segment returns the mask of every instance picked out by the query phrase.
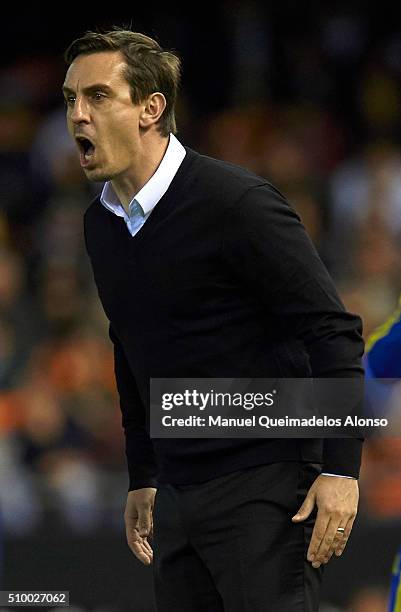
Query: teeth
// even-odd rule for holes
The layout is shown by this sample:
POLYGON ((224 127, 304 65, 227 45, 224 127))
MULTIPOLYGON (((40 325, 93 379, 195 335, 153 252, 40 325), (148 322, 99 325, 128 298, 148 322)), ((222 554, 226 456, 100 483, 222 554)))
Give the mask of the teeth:
POLYGON ((94 151, 94 147, 92 146, 91 145, 85 153, 85 158, 91 157, 93 155, 94 151))

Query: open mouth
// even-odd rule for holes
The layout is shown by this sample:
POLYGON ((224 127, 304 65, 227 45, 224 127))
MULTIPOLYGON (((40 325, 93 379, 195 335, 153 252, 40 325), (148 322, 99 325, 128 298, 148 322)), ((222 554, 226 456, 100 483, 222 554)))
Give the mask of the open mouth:
POLYGON ((95 151, 95 146, 90 139, 82 136, 79 136, 75 138, 79 148, 81 165, 86 165, 92 158, 95 151))

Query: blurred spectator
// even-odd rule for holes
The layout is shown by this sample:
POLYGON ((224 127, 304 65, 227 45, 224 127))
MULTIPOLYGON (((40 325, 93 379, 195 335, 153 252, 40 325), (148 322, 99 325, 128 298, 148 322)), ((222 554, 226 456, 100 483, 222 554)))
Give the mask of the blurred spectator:
MULTIPOLYGON (((354 240, 361 232, 371 230, 371 234, 381 231, 385 241, 397 240, 395 257, 400 257, 401 219, 401 152, 397 147, 387 142, 376 142, 366 147, 359 156, 344 161, 336 170, 330 180, 332 224, 333 254, 339 275, 350 274, 349 265, 352 260, 354 240)), ((376 240, 376 253, 385 242, 376 240)))
POLYGON ((30 353, 40 336, 40 316, 35 304, 26 292, 24 274, 24 265, 22 259, 15 253, 0 246, 0 389, 14 386, 18 383, 30 353))
POLYGON ((352 598, 349 605, 349 612, 387 612, 388 608, 387 604, 388 600, 388 592, 382 590, 384 589, 368 587, 355 593, 352 598))
POLYGON ((8 532, 19 535, 27 534, 35 528, 41 518, 42 510, 37 488, 31 478, 29 471, 21 462, 13 438, 4 436, 0 432, 0 511, 2 527, 8 532))

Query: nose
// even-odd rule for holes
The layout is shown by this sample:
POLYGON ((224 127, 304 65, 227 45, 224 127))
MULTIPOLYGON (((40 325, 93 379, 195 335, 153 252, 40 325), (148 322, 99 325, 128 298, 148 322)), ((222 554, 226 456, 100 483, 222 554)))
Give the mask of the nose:
POLYGON ((82 97, 77 97, 72 110, 70 116, 72 122, 76 124, 85 123, 89 123, 89 112, 88 105, 82 97))

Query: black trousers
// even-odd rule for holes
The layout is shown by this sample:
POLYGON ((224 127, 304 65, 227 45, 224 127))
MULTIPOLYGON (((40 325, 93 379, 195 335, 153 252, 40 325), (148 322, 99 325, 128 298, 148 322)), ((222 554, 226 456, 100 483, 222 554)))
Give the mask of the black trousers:
POLYGON ((154 507, 153 570, 157 612, 317 612, 319 608, 319 592, 323 568, 314 569, 305 558, 317 512, 301 524, 293 524, 291 518, 299 508, 309 488, 322 469, 318 464, 295 462, 279 462, 240 470, 200 484, 175 486, 165 485, 158 488, 154 507))

